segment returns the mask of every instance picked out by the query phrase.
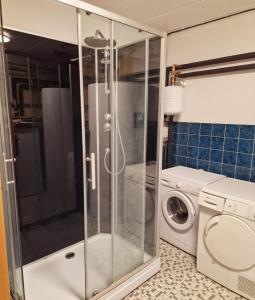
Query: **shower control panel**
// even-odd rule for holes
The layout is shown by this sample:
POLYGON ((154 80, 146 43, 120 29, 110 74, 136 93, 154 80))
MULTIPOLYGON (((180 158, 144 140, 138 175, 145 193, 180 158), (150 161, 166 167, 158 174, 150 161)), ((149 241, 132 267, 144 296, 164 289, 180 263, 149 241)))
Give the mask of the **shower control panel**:
POLYGON ((111 124, 107 122, 107 123, 104 124, 103 129, 104 127, 104 132, 109 132, 111 129, 111 124))
POLYGON ((104 116, 104 118, 106 122, 110 122, 111 120, 111 114, 107 113, 105 113, 104 116))

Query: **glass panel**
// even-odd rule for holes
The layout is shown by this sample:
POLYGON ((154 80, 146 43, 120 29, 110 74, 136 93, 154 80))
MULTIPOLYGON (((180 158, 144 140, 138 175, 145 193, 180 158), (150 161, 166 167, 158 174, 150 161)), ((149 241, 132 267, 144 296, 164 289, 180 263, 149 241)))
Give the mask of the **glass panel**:
MULTIPOLYGON (((114 186, 115 190, 112 196, 113 206, 113 274, 114 282, 133 271, 145 262, 155 256, 155 172, 156 169, 155 162, 156 153, 151 153, 148 163, 151 177, 146 176, 148 117, 148 103, 149 95, 152 96, 149 92, 149 69, 152 65, 150 58, 150 54, 154 49, 151 43, 155 38, 153 35, 119 23, 114 22, 113 32, 114 48, 114 81, 112 94, 115 111, 115 125, 112 129, 115 139, 115 157, 114 186)), ((155 114, 157 111, 157 97, 154 104, 155 114)))
POLYGON ((83 79, 85 114, 86 142, 87 172, 88 182, 87 205, 87 234, 88 238, 85 249, 86 253, 86 299, 90 298, 111 285, 112 281, 112 265, 111 246, 112 242, 111 229, 111 151, 110 143, 111 135, 110 96, 110 63, 111 59, 110 54, 110 20, 93 14, 87 14, 84 10, 81 14, 81 28, 83 79), (95 187, 93 187, 93 155, 95 158, 95 187))
POLYGON ((2 18, 0 31, 1 35, 0 48, 0 117, 1 143, 0 147, 1 153, 1 160, 0 164, 1 168, 1 183, 5 216, 6 237, 7 246, 8 262, 11 292, 13 296, 15 295, 24 299, 23 281, 21 260, 20 249, 19 230, 17 217, 16 196, 13 165, 13 156, 11 144, 11 138, 9 114, 9 107, 7 102, 5 68, 3 41, 3 37, 7 37, 9 33, 3 31, 2 22, 2 18))
MULTIPOLYGON (((84 214, 81 115, 79 76, 77 26, 76 9, 69 6, 58 5, 53 1, 49 3, 55 11, 55 17, 64 12, 73 26, 66 34, 66 41, 57 40, 58 36, 56 31, 60 28, 65 29, 66 20, 58 19, 59 23, 49 17, 48 22, 53 24, 49 33, 46 25, 44 33, 38 31, 38 27, 32 27, 29 31, 35 30, 34 35, 12 30, 5 30, 11 38, 10 42, 5 44, 5 50, 8 69, 9 98, 11 110, 11 122, 13 138, 13 147, 16 160, 15 166, 17 193, 19 228, 21 240, 23 270, 26 300, 59 299, 80 297, 85 298, 84 241, 84 214), (70 40, 70 32, 74 32, 76 39, 72 36, 70 40), (55 38, 40 37, 41 34, 55 38)), ((25 15, 19 14, 20 19, 25 19, 25 15)), ((41 19, 38 15, 38 24, 41 19)))
POLYGON ((146 190, 145 213, 145 242, 144 247, 145 253, 149 254, 147 258, 156 256, 157 244, 157 228, 156 230, 157 222, 157 207, 156 203, 157 199, 156 187, 157 177, 157 143, 158 139, 157 135, 158 125, 158 112, 159 96, 160 64, 161 38, 157 37, 153 37, 149 39, 149 67, 148 74, 149 72, 148 85, 148 102, 147 133, 146 166, 146 190))

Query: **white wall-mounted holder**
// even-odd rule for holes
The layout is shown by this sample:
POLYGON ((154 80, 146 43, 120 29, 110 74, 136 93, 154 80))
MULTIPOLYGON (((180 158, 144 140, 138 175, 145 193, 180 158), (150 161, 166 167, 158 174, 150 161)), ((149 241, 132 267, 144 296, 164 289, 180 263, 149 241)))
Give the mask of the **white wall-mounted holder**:
POLYGON ((185 86, 184 82, 179 82, 181 83, 177 85, 176 79, 178 76, 178 74, 175 69, 175 65, 173 65, 171 74, 169 78, 169 85, 165 87, 164 100, 164 108, 165 106, 164 113, 167 115, 175 115, 180 113, 183 111, 184 95, 184 86, 185 86))

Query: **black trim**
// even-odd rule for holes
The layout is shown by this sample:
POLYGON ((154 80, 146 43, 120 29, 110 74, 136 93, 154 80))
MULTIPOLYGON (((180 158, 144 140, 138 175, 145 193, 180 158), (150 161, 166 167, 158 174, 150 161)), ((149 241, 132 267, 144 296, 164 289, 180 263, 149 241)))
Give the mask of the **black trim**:
POLYGON ((255 52, 247 52, 249 53, 245 53, 228 56, 222 57, 206 60, 189 63, 180 65, 176 65, 175 68, 177 70, 181 70, 193 68, 210 66, 211 65, 215 65, 224 63, 228 63, 238 61, 246 60, 255 59, 255 52))
MULTIPOLYGON (((200 68, 207 67, 213 65, 218 65, 226 63, 238 62, 250 60, 255 60, 255 52, 250 52, 228 56, 222 57, 206 60, 189 63, 174 66, 177 71, 178 71, 196 68, 200 68)), ((202 70, 186 72, 182 73, 181 71, 176 77, 182 78, 186 78, 204 76, 215 75, 220 74, 255 70, 255 63, 248 64, 244 64, 232 66, 202 70)), ((166 68, 166 76, 168 79, 172 66, 166 68)))

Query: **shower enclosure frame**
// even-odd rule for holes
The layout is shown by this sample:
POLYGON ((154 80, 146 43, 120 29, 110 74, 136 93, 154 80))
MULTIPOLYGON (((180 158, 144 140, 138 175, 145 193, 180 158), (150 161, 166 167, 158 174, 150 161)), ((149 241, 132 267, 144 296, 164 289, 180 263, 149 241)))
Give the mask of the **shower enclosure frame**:
MULTIPOLYGON (((111 59, 110 66, 110 90, 113 90, 114 75, 113 74, 113 47, 113 28, 114 22, 121 23, 155 35, 161 38, 160 59, 160 69, 159 92, 158 115, 157 144, 157 175, 156 189, 158 192, 155 200, 156 206, 155 210, 157 214, 156 217, 156 255, 147 262, 143 263, 142 265, 120 279, 113 283, 108 287, 92 298, 105 300, 108 299, 119 299, 123 297, 152 276, 160 270, 159 245, 159 219, 158 219, 160 207, 159 203, 160 195, 160 189, 162 162, 162 155, 163 137, 162 133, 164 112, 163 114, 163 103, 165 82, 166 50, 166 41, 167 33, 137 22, 106 10, 79 0, 56 0, 62 3, 76 7, 78 16, 78 36, 80 76, 80 97, 82 110, 83 110, 84 97, 83 86, 82 46, 81 27, 81 11, 85 11, 91 13, 104 17, 110 20, 110 42, 110 55, 111 59)), ((87 197, 87 193, 86 184, 87 180, 86 167, 84 169, 84 215, 87 215, 86 201, 87 197)), ((145 81, 149 79, 148 68, 148 38, 145 42, 146 48, 145 77, 145 81)), ((82 132, 83 156, 83 160, 86 160, 86 149, 85 130, 83 125, 82 132)), ((87 228, 87 223, 85 218, 85 238, 84 242, 85 248, 85 291, 86 289, 86 262, 87 228)), ((111 177, 111 185, 112 191, 115 191, 114 176, 111 177)), ((111 159, 112 169, 115 170, 114 154, 112 154, 111 159)), ((148 94, 148 82, 145 82, 145 98, 148 94)), ((112 234, 114 234, 114 217, 112 217, 112 234)), ((111 95, 111 107, 114 107, 114 101, 111 95)), ((111 146, 115 143, 114 136, 111 139, 111 146)), ((84 119, 84 111, 82 111, 82 118, 84 119)), ((112 151, 114 151, 114 147, 112 147, 112 151)), ((84 120, 81 121, 84 125, 84 120)))
MULTIPOLYGON (((127 18, 79 0, 55 0, 64 4, 69 5, 77 9, 78 23, 78 42, 79 64, 80 73, 79 75, 82 124, 84 124, 85 120, 83 84, 82 48, 81 25, 81 11, 95 14, 109 19, 111 23, 111 35, 113 34, 113 23, 117 22, 155 35, 161 38, 160 61, 160 72, 159 91, 158 114, 157 143, 157 175, 156 188, 157 192, 155 201, 156 205, 155 212, 156 210, 156 255, 151 259, 120 279, 115 282, 97 295, 92 298, 95 299, 120 299, 130 292, 160 270, 159 247, 159 221, 158 219, 160 207, 159 203, 162 160, 162 154, 163 136, 162 132, 163 124, 163 105, 165 81, 166 51, 166 41, 167 33, 137 22, 127 18)), ((84 215, 86 219, 87 211, 86 205, 87 203, 87 187, 86 160, 86 144, 85 129, 82 125, 82 143, 83 148, 82 152, 83 162, 84 207, 84 215)), ((85 283, 86 281, 86 261, 87 229, 86 221, 85 219, 84 231, 85 257, 85 283)), ((111 52, 113 50, 113 37, 111 36, 111 52)), ((148 69, 145 76, 145 80, 149 79, 148 69)), ((111 86, 113 83, 113 74, 111 74, 111 86)), ((111 70, 113 70, 113 62, 111 58, 111 70)), ((145 94, 148 93, 148 83, 147 85, 145 94)), ((145 42, 148 48, 148 41, 145 42)), ((148 67, 148 61, 145 65, 148 67)))

